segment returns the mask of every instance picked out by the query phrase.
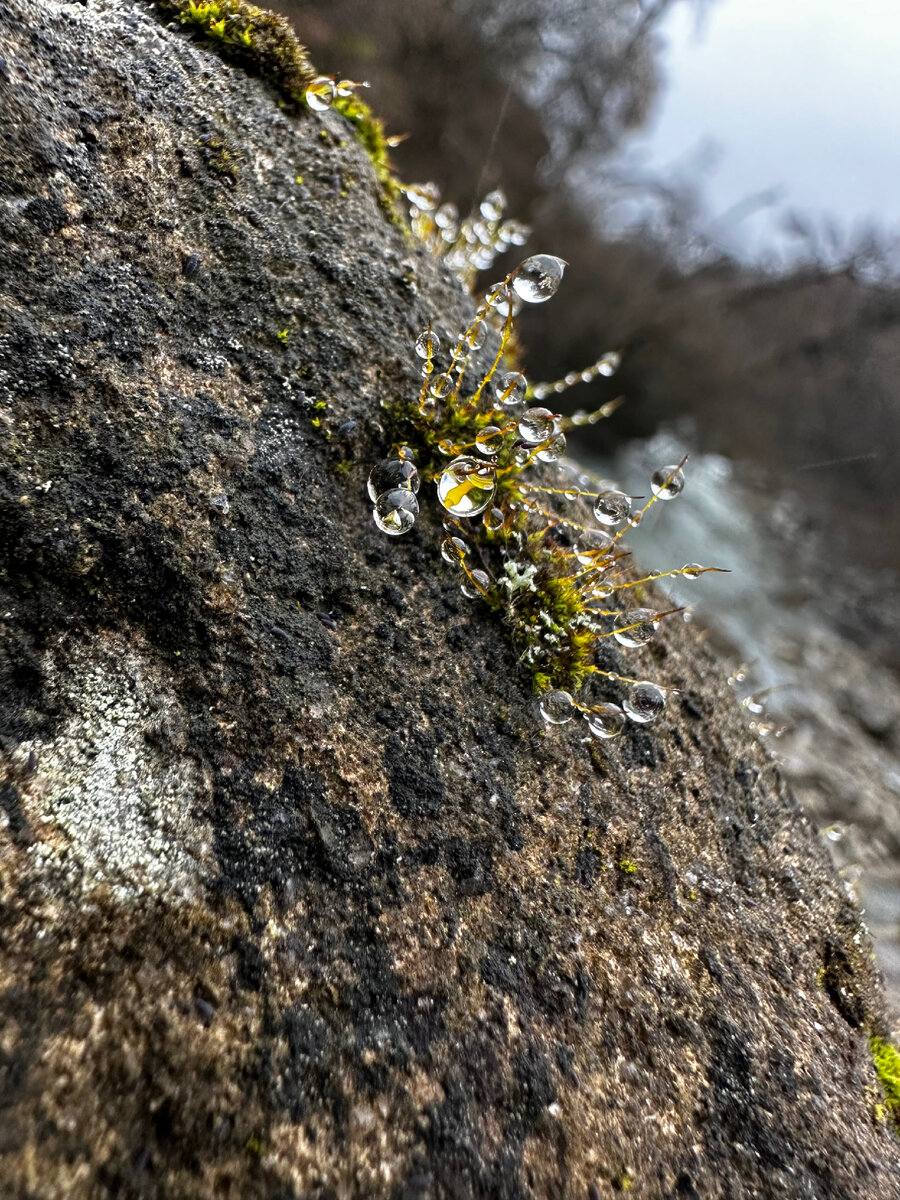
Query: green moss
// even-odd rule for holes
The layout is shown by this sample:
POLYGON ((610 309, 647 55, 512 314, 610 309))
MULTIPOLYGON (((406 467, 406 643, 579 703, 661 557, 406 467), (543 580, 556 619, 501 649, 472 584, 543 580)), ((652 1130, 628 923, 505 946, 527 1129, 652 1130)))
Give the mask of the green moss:
POLYGON ((382 193, 389 206, 390 214, 400 220, 396 204, 400 197, 400 188, 392 170, 383 122, 373 114, 369 106, 355 96, 335 98, 333 108, 351 122, 359 141, 367 153, 382 189, 382 193))
MULTIPOLYGON (((154 0, 157 7, 176 16, 180 23, 196 30, 211 41, 224 56, 268 81, 294 106, 303 106, 305 89, 318 75, 291 25, 285 18, 242 0, 154 0)), ((380 186, 380 203, 390 220, 404 228, 397 203, 401 192, 389 160, 389 149, 383 125, 367 105, 355 96, 335 98, 333 109, 348 120, 371 161, 380 186)))
POLYGON ((240 0, 155 0, 157 7, 175 15, 182 24, 194 28, 213 41, 224 56, 259 74, 293 102, 300 104, 306 87, 317 74, 289 22, 281 16, 240 0))
POLYGON ((872 1034, 870 1038, 870 1045, 877 1074, 883 1090, 886 1108, 900 1136, 900 1051, 890 1043, 872 1034))
POLYGON ((634 862, 628 859, 621 859, 616 864, 618 869, 622 872, 628 874, 633 874, 637 872, 638 868, 634 862))

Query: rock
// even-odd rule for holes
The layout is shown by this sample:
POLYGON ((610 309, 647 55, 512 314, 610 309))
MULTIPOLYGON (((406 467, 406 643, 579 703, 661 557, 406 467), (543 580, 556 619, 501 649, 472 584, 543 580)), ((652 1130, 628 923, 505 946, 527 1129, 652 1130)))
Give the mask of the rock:
POLYGON ((341 115, 280 112, 275 91, 139 2, 13 0, 2 9, 0 187, 0 925, 0 1189, 5 1197, 586 1197, 630 1189, 636 1197, 899 1197, 900 1144, 884 1119, 867 1036, 881 1030, 881 998, 857 911, 776 768, 748 733, 714 659, 681 627, 669 631, 653 671, 685 692, 684 708, 606 752, 567 728, 543 731, 503 628, 484 605, 463 601, 438 552, 440 521, 432 501, 403 541, 385 540, 372 525, 364 478, 387 440, 380 403, 418 386, 409 340, 428 321, 455 329, 472 302, 385 217, 378 180, 341 115))

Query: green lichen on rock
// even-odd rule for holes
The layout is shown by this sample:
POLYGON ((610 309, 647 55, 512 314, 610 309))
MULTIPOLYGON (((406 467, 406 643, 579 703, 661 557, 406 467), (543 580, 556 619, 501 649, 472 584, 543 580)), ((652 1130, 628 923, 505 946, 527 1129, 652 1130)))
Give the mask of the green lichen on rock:
POLYGON ((870 1045, 877 1074, 883 1090, 887 1111, 894 1123, 900 1136, 900 1051, 890 1043, 873 1034, 870 1039, 870 1045))

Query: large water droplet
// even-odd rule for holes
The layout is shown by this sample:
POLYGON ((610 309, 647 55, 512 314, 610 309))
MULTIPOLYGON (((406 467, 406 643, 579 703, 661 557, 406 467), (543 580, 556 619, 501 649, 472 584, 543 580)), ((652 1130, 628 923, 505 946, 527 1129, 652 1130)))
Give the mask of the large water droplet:
POLYGON ((705 569, 698 563, 692 563, 690 564, 685 564, 681 570, 683 577, 692 580, 696 579, 703 574, 705 569))
POLYGON ((571 695, 567 692, 562 690, 553 690, 547 692, 541 697, 539 705, 540 713, 545 722, 552 724, 562 724, 572 720, 577 711, 576 707, 571 695))
POLYGON ((622 708, 630 720, 638 724, 647 724, 658 718, 665 709, 666 701, 665 693, 654 684, 643 682, 634 686, 630 693, 623 702, 622 708))
POLYGON ((596 739, 605 740, 615 738, 621 734, 625 725, 625 715, 618 705, 610 703, 604 703, 584 712, 590 734, 596 739))
POLYGON ((519 435, 523 441, 530 445, 539 445, 552 436, 555 426, 555 415, 546 408, 534 407, 526 410, 519 420, 518 429, 519 435))
POLYGON ((496 489, 496 473, 494 467, 487 462, 463 455, 454 459, 443 472, 438 481, 438 497, 444 508, 454 516, 467 517, 479 515, 490 505, 496 489))
POLYGON ((418 337, 415 343, 415 350, 417 355, 423 359, 432 359, 436 356, 440 349, 440 340, 436 333, 430 330, 425 330, 418 337))
POLYGON ((600 493, 597 497, 594 504, 594 516, 600 524, 610 527, 620 524, 629 518, 631 510, 631 501, 627 495, 617 490, 607 490, 600 493))
POLYGON ((562 259, 550 255, 540 254, 526 259, 519 267, 512 281, 512 285, 517 295, 523 300, 529 303, 540 303, 550 299, 556 292, 562 279, 566 264, 562 259))
POLYGON ((617 630, 613 633, 615 640, 625 647, 636 648, 648 644, 657 634, 657 624, 654 619, 656 615, 653 611, 646 609, 636 609, 629 612, 622 612, 616 619, 617 630))
POLYGON ((651 476, 651 488, 655 496, 662 500, 670 499, 677 496, 683 491, 685 484, 685 475, 678 465, 671 465, 660 468, 651 476))
POLYGON ((326 76, 319 76, 308 85, 305 92, 305 98, 308 106, 315 111, 324 111, 332 105, 336 92, 335 82, 326 76))
POLYGON ((395 489, 399 489, 417 493, 420 487, 420 480, 418 471, 413 462, 407 459, 384 459, 373 467, 368 478, 367 489, 373 503, 383 494, 395 489))
POLYGON ((373 512, 375 523, 382 531, 393 536, 398 536, 407 532, 413 525, 419 510, 418 501, 412 492, 401 489, 395 489, 379 496, 373 512))

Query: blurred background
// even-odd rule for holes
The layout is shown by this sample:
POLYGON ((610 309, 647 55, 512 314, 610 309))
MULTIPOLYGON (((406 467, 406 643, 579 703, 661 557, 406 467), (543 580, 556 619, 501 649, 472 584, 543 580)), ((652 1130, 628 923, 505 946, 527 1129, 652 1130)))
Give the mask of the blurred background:
POLYGON ((527 376, 548 380, 591 364, 605 348, 624 351, 619 373, 565 393, 568 408, 593 408, 622 393, 627 400, 614 417, 569 440, 574 456, 634 494, 644 494, 651 469, 690 453, 687 490, 677 505, 657 505, 632 540, 636 557, 655 568, 697 561, 732 570, 674 590, 718 649, 754 727, 767 739, 866 910, 897 1021, 900 1009, 900 517, 895 480, 900 444, 900 149, 896 120, 900 90, 900 9, 884 0, 658 0, 280 0, 321 72, 372 82, 367 98, 393 134, 409 134, 393 153, 398 174, 407 183, 433 181, 464 216, 496 186, 509 197, 507 214, 533 227, 531 241, 490 272, 490 282, 527 253, 555 253, 572 264, 551 306, 523 313, 520 325, 527 376))

